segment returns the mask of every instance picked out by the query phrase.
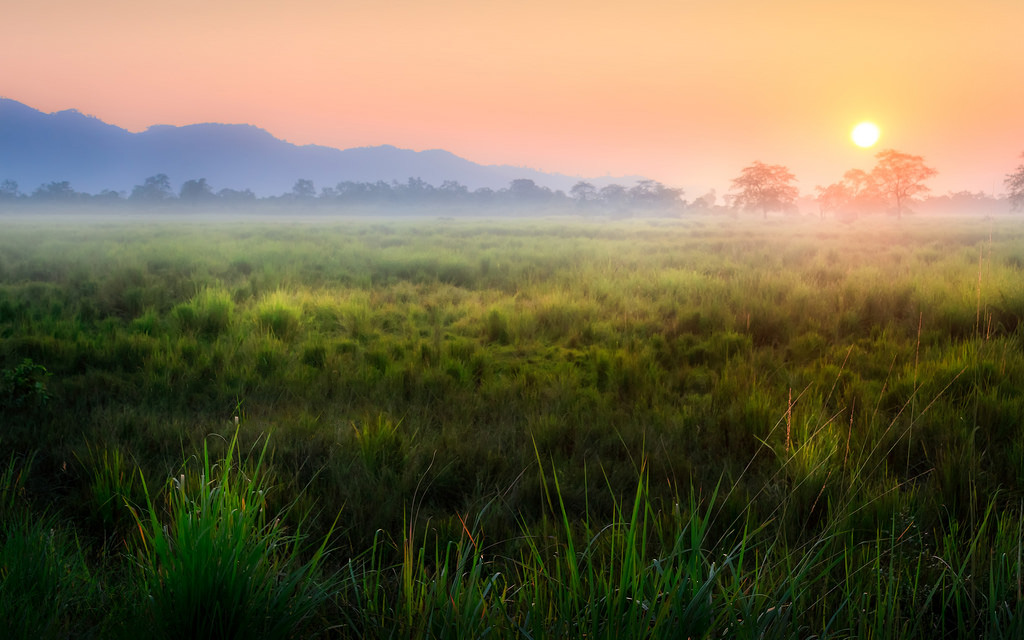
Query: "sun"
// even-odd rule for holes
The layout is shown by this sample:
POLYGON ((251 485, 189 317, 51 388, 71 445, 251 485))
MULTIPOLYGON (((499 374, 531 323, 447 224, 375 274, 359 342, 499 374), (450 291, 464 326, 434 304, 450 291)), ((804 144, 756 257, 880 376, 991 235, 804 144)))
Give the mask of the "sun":
POLYGON ((874 124, 870 122, 862 122, 852 130, 851 137, 855 144, 864 148, 870 147, 875 144, 879 137, 880 133, 879 128, 874 124))

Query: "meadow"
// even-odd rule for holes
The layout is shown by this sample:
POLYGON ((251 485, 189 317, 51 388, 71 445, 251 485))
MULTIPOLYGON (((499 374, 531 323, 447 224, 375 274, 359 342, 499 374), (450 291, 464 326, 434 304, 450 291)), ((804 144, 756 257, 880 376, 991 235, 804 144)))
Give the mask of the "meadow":
POLYGON ((1018 218, 863 218, 851 224, 796 216, 765 220, 715 215, 616 220, 322 217, 295 218, 115 215, 95 218, 0 215, 0 612, 11 638, 154 636, 158 637, 561 638, 1018 638, 1024 636, 1024 226, 1018 218))

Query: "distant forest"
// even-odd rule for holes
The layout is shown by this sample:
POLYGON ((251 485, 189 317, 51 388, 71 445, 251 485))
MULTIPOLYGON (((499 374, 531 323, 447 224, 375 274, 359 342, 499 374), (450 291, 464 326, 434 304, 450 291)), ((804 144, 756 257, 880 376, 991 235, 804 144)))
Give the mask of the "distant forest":
POLYGON ((10 180, 0 181, 0 201, 34 203, 129 203, 151 205, 235 205, 261 202, 282 204, 386 206, 450 206, 454 205, 562 208, 569 206, 611 211, 646 209, 681 211, 687 206, 682 189, 674 189, 652 180, 641 180, 631 187, 613 184, 599 188, 585 181, 578 182, 568 193, 539 185, 530 179, 513 179, 508 187, 496 190, 486 187, 472 190, 458 182, 449 180, 436 187, 418 178, 410 178, 405 182, 362 182, 346 181, 318 189, 312 180, 298 179, 290 191, 279 195, 260 198, 250 189, 240 190, 225 188, 217 190, 203 178, 186 180, 176 192, 167 174, 158 174, 147 178, 128 193, 106 190, 93 194, 76 191, 68 181, 56 181, 43 184, 30 193, 22 193, 17 182, 10 180))
MULTIPOLYGON (((446 180, 438 187, 418 178, 410 178, 405 182, 367 182, 345 181, 318 189, 312 180, 299 178, 289 192, 260 198, 250 189, 215 188, 204 178, 186 180, 176 191, 168 175, 161 173, 147 178, 128 192, 107 189, 95 194, 76 191, 68 181, 54 181, 40 185, 30 193, 23 192, 17 182, 9 179, 0 181, 0 205, 140 205, 160 208, 203 207, 222 207, 226 209, 255 206, 272 208, 302 206, 313 209, 364 208, 464 208, 476 211, 482 208, 546 211, 571 209, 587 214, 629 215, 647 212, 664 216, 688 212, 733 212, 736 208, 729 194, 720 199, 713 190, 690 201, 686 200, 682 189, 668 187, 654 180, 640 180, 630 187, 613 183, 599 188, 585 180, 577 183, 567 192, 540 186, 530 179, 514 179, 503 189, 480 188, 472 189, 456 181, 446 180)), ((1009 208, 1007 198, 998 198, 979 192, 962 191, 939 196, 930 196, 916 203, 915 210, 928 213, 966 213, 987 215, 1006 212, 1009 208)), ((820 213, 823 199, 806 196, 799 199, 800 207, 793 207, 787 212, 820 213)))

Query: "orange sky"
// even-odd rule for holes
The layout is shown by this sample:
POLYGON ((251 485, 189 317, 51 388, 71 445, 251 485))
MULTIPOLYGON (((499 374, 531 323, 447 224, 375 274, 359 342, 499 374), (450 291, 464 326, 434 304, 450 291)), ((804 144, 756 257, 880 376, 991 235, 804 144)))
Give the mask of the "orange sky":
POLYGON ((871 169, 877 149, 890 148, 921 155, 939 171, 932 190, 1002 191, 1002 177, 1019 164, 1024 141, 1024 3, 1019 0, 869 0, 707 0, 584 2, 518 0, 352 1, 184 0, 166 4, 123 0, 35 0, 4 7, 0 35, 0 95, 44 111, 74 108, 136 132, 154 124, 209 122, 252 123, 292 142, 347 147, 388 144, 411 149, 444 148, 479 163, 519 165, 583 176, 642 174, 685 189, 690 199, 715 186, 721 195, 742 167, 755 160, 788 165, 804 191, 838 180, 848 168, 871 169), (850 143, 849 130, 861 119, 873 119, 883 131, 877 148, 863 151, 850 143))

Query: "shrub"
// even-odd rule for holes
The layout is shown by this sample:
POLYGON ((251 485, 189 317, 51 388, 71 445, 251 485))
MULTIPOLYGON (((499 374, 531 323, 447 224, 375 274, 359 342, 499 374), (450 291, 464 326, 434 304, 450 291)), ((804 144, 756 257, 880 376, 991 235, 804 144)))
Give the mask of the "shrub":
POLYGON ((24 409, 44 406, 50 398, 47 388, 47 384, 50 374, 45 367, 35 364, 30 358, 25 358, 20 364, 11 369, 4 370, 0 379, 0 409, 24 409))

